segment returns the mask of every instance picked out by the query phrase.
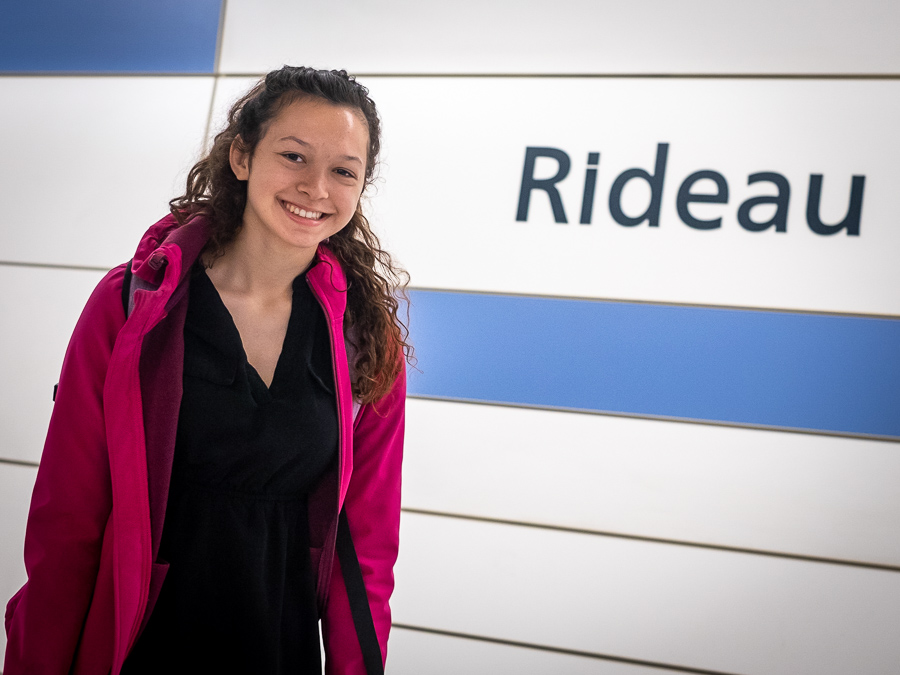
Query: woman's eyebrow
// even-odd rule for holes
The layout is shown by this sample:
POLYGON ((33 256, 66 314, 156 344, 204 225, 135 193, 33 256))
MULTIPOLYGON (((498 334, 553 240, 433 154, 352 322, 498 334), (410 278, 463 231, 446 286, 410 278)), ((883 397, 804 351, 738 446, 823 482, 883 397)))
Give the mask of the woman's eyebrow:
MULTIPOLYGON (((278 140, 282 141, 291 140, 305 147, 311 147, 311 145, 307 142, 294 136, 289 135, 278 140)), ((359 157, 351 155, 344 155, 340 158, 349 161, 354 161, 360 164, 363 164, 363 162, 359 157)))
POLYGON ((310 147, 310 144, 294 136, 287 136, 278 140, 283 141, 288 140, 292 140, 301 145, 306 147, 310 147))

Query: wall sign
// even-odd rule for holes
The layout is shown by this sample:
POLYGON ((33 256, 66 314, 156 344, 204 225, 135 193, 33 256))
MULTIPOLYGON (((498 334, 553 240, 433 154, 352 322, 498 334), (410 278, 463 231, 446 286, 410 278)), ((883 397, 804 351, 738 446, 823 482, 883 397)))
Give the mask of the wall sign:
MULTIPOLYGON (((654 169, 633 168, 623 171, 614 180, 608 196, 609 214, 621 226, 632 227, 646 223, 650 227, 659 227, 662 196, 665 183, 669 143, 658 143, 654 169), (645 210, 637 215, 628 215, 622 207, 622 192, 629 182, 635 180, 646 181, 651 196, 645 210)), ((569 178, 572 161, 570 155, 562 149, 549 147, 527 147, 519 193, 516 221, 527 221, 533 191, 543 192, 548 196, 556 224, 569 222, 557 184, 569 178), (537 158, 547 158, 556 162, 556 173, 548 178, 535 178, 535 167, 537 158)), ((748 232, 759 232, 771 229, 777 232, 787 232, 791 188, 788 178, 783 174, 771 171, 760 171, 747 176, 747 185, 760 185, 762 194, 748 198, 736 208, 736 222, 748 232), (775 213, 768 218, 754 219, 754 208, 772 204, 775 213), (766 183, 773 190, 775 194, 765 194, 766 183)), ((729 183, 721 172, 709 169, 702 169, 693 172, 682 180, 677 191, 676 210, 682 223, 697 230, 714 230, 722 227, 723 217, 697 218, 691 211, 691 203, 729 204, 729 183), (704 182, 713 184, 714 192, 696 191, 704 182)), ((864 175, 853 175, 847 212, 839 222, 824 223, 821 214, 821 204, 824 175, 810 173, 806 203, 806 225, 816 234, 833 235, 842 231, 851 236, 859 236, 865 179, 864 175)), ((600 153, 591 151, 587 157, 578 223, 589 226, 592 222, 600 153)))

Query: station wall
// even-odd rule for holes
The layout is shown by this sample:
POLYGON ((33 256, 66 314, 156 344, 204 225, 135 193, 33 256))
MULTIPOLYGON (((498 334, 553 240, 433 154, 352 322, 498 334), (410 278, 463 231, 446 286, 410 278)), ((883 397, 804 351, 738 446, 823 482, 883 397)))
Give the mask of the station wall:
POLYGON ((729 675, 895 673, 900 660, 895 628, 900 620, 900 284, 896 121, 900 112, 900 7, 875 0, 723 2, 497 2, 321 4, 272 0, 172 3, 43 0, 10 6, 0 28, 0 125, 4 151, 0 249, 2 365, 11 384, 0 397, 0 598, 9 598, 24 580, 22 543, 29 499, 66 343, 82 306, 105 270, 130 258, 141 233, 162 215, 230 103, 262 74, 285 63, 345 68, 369 87, 384 120, 384 157, 367 207, 384 242, 411 274, 411 332, 419 363, 410 373, 401 545, 388 673, 716 673, 729 675))

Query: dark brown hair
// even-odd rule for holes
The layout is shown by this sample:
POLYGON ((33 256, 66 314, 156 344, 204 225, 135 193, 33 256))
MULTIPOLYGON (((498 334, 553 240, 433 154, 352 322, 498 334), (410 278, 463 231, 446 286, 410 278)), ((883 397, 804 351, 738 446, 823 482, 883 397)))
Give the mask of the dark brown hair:
MULTIPOLYGON (((317 97, 335 105, 352 109, 366 120, 369 135, 365 173, 366 188, 372 183, 380 147, 380 123, 375 105, 368 95, 368 90, 343 71, 286 66, 267 75, 230 108, 225 129, 216 136, 208 155, 195 164, 188 174, 185 194, 170 200, 170 210, 182 225, 192 216, 202 214, 208 217, 211 234, 206 250, 214 257, 221 254, 234 239, 241 226, 247 199, 247 183, 238 179, 230 167, 229 152, 236 138, 243 150, 251 156, 273 118, 286 106, 303 97, 317 97)), ((407 328, 398 315, 398 295, 406 300, 405 287, 409 277, 382 247, 358 204, 356 212, 345 227, 329 238, 327 245, 340 261, 348 282, 345 330, 356 352, 354 394, 363 404, 378 401, 388 392, 401 370, 403 357, 413 358, 407 328)))

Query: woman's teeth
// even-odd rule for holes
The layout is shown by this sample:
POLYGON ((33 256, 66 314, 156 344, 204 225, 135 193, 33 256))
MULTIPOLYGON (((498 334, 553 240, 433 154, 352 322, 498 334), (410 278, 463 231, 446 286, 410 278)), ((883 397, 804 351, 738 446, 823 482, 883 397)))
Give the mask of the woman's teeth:
POLYGON ((296 206, 292 204, 285 202, 286 208, 292 213, 301 217, 317 220, 322 217, 322 212, 307 211, 296 206))

